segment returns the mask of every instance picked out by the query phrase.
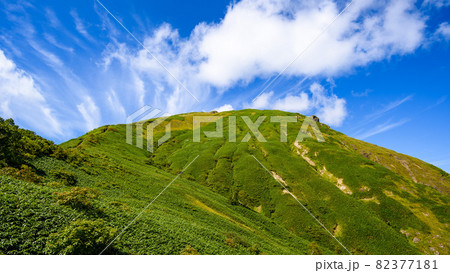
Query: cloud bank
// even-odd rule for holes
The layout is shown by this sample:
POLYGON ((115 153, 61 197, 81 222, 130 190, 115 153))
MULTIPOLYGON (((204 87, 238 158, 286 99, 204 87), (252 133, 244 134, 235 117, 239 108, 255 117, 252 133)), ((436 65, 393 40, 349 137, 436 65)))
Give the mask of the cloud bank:
MULTIPOLYGON (((215 86, 226 87, 240 81, 250 81, 256 77, 266 76, 281 71, 315 40, 342 10, 335 1, 276 1, 244 0, 230 7, 224 19, 218 24, 201 24, 196 28, 194 38, 188 42, 195 43, 202 61, 198 65, 198 78, 215 86)), ((405 54, 414 51, 421 43, 425 26, 424 20, 414 6, 414 1, 401 0, 391 1, 372 1, 355 1, 305 53, 286 70, 285 74, 289 76, 314 75, 333 76, 340 75, 355 67, 360 66, 389 57, 395 54, 405 54)))
MULTIPOLYGON (((414 1, 405 0, 387 1, 355 1, 331 26, 326 32, 322 32, 337 16, 344 7, 335 1, 243 0, 228 7, 225 17, 218 23, 199 23, 188 38, 183 38, 169 24, 164 24, 144 39, 144 45, 203 103, 207 103, 213 94, 222 94, 232 87, 245 86, 256 79, 269 77, 277 74, 303 52, 299 58, 291 64, 284 74, 284 78, 307 77, 337 77, 349 72, 358 67, 396 55, 412 53, 420 46, 424 39, 425 19, 414 5, 414 1), (319 39, 309 46, 320 35, 319 39)), ((126 73, 131 81, 126 87, 120 82, 112 83, 111 88, 115 90, 131 89, 138 98, 138 104, 143 105, 144 101, 167 106, 167 111, 175 113, 189 110, 194 102, 193 98, 179 86, 147 51, 143 49, 134 50, 123 43, 112 42, 104 52, 104 70, 109 71, 118 70, 126 73)), ((265 94, 251 105, 255 108, 266 108, 268 98, 276 99, 274 107, 284 110, 301 112, 315 108, 324 120, 333 125, 341 125, 346 113, 345 100, 325 91, 316 84, 310 87, 311 98, 302 90, 297 90, 284 97, 279 97, 284 90, 274 90, 265 94)), ((244 100, 240 106, 249 105, 244 100)))

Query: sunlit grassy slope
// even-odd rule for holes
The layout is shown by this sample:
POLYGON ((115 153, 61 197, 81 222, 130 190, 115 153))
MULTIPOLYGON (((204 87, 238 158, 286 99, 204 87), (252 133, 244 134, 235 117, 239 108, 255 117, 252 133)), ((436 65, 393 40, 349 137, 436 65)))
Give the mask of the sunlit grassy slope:
MULTIPOLYGON (((83 163, 71 164, 49 157, 36 158, 31 164, 45 177, 44 183, 37 185, 1 175, 2 202, 8 203, 8 210, 1 210, 10 219, 3 224, 10 227, 9 236, 0 232, 0 253, 44 253, 48 247, 47 237, 82 219, 93 220, 102 219, 116 236, 162 191, 189 162, 198 157, 179 177, 111 246, 108 253, 131 254, 175 254, 196 252, 200 254, 348 254, 297 202, 279 183, 285 184, 287 189, 353 254, 449 254, 449 247, 449 198, 448 193, 449 175, 440 169, 414 158, 348 137, 322 124, 318 125, 326 141, 320 143, 314 138, 306 138, 301 142, 295 141, 304 117, 297 114, 275 111, 244 110, 211 114, 217 118, 223 118, 224 137, 208 138, 203 134, 199 143, 193 141, 192 122, 193 115, 212 115, 208 113, 194 113, 178 115, 168 118, 157 130, 155 141, 161 136, 165 124, 171 123, 171 138, 160 146, 152 153, 125 143, 126 125, 104 126, 60 146, 84 154, 83 163), (64 205, 56 201, 55 192, 67 192, 75 186, 93 189, 98 195, 87 209, 64 205), (248 116, 254 121, 260 116, 268 116, 259 129, 267 142, 257 142, 254 136, 247 142, 241 141, 249 130, 240 116, 248 116), (280 142, 280 124, 269 122, 270 116, 298 116, 300 122, 288 124, 288 142, 280 142), (52 170, 63 168, 75 174, 77 185, 66 186, 51 175, 52 170), (230 115, 237 116, 237 142, 228 141, 228 123, 230 115), (273 175, 269 174, 254 158, 258 159, 273 175)), ((215 123, 202 124, 202 131, 215 131, 215 123)))

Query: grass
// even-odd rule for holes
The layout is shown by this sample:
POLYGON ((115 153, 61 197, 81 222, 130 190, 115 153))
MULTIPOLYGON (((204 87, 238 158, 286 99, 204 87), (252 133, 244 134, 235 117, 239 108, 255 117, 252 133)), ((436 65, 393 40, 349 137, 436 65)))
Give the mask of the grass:
MULTIPOLYGON (((410 254, 433 253, 430 248, 438 249, 441 254, 448 254, 448 194, 443 192, 448 174, 426 163, 379 147, 346 137, 324 125, 319 125, 326 142, 318 142, 312 138, 306 138, 301 144, 308 149, 307 156, 314 162, 314 166, 302 158, 293 144, 302 122, 288 124, 288 143, 279 142, 279 123, 270 123, 268 117, 258 129, 268 142, 258 142, 253 135, 247 142, 242 142, 249 130, 240 116, 249 116, 253 122, 260 116, 283 115, 298 116, 300 121, 305 118, 301 115, 276 111, 248 110, 213 114, 224 121, 224 136, 217 138, 206 138, 202 132, 200 143, 192 142, 192 116, 205 113, 182 114, 170 117, 156 130, 155 141, 164 134, 162 129, 170 121, 172 130, 170 139, 151 153, 125 143, 126 125, 104 126, 61 145, 71 156, 64 158, 39 156, 29 161, 30 167, 43 179, 38 183, 33 183, 4 172, 0 177, 2 205, 0 212, 3 220, 0 235, 0 253, 15 254, 69 253, 75 249, 80 253, 88 253, 87 249, 71 247, 76 240, 64 240, 51 234, 82 230, 96 235, 96 225, 116 235, 147 206, 184 167, 198 155, 197 160, 111 245, 110 254, 346 254, 345 250, 289 195, 285 193, 277 181, 260 166, 253 156, 287 182, 287 187, 310 212, 318 219, 354 254, 410 254), (236 142, 228 142, 229 114, 236 114, 236 142), (409 171, 399 171, 406 163, 416 180, 426 176, 426 180, 414 181, 409 171), (337 181, 341 181, 353 194, 339 190, 337 181), (419 175, 414 168, 421 167, 424 174, 419 175), (397 159, 396 168, 387 168, 397 159), (324 166, 329 176, 322 174, 324 166)), ((95 250, 105 244, 105 238, 92 235, 95 239, 95 250)), ((201 131, 215 131, 215 123, 204 123, 201 131)), ((83 236, 84 244, 91 244, 83 236)))

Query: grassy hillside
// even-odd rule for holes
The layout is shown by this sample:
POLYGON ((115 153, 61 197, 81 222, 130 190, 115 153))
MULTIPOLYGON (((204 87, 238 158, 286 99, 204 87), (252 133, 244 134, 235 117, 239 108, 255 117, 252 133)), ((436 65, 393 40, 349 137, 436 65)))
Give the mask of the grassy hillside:
MULTIPOLYGON (((326 141, 320 142, 306 134, 303 142, 295 141, 304 117, 297 114, 275 111, 244 110, 214 114, 213 120, 223 118, 224 137, 206 138, 203 133, 199 143, 193 141, 192 122, 194 115, 212 115, 208 113, 194 113, 172 116, 156 129, 155 141, 162 135, 164 126, 171 122, 172 137, 152 152, 125 143, 126 125, 104 126, 59 146, 50 143, 46 151, 21 151, 19 147, 13 147, 4 153, 5 163, 0 175, 2 228, 0 232, 0 253, 97 254, 134 219, 194 158, 199 157, 178 178, 108 249, 106 253, 121 254, 346 254, 345 250, 315 221, 279 183, 285 184, 287 189, 354 254, 449 254, 448 217, 449 202, 448 187, 450 178, 447 173, 422 161, 348 137, 322 124, 318 125, 326 141), (257 142, 254 136, 246 142, 241 142, 249 131, 241 116, 249 116, 253 122, 260 116, 268 116, 259 129, 268 142, 257 142), (269 123, 269 116, 297 116, 300 122, 288 124, 288 142, 280 142, 279 123, 269 123), (237 116, 237 142, 230 142, 228 138, 229 115, 237 116), (14 163, 8 162, 11 153, 22 159, 14 163), (273 175, 269 174, 254 158, 258 159, 273 175)), ((215 131, 215 124, 202 124, 202 131, 215 131)), ((27 142, 45 141, 37 137, 27 142)))

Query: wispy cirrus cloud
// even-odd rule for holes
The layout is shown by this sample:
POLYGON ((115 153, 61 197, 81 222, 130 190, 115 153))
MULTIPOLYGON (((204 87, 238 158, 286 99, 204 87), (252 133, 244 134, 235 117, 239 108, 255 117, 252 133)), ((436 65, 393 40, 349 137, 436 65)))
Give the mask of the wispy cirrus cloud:
POLYGON ((351 95, 354 97, 366 97, 372 92, 374 91, 370 89, 366 89, 365 91, 361 92, 356 92, 353 90, 351 91, 351 95))
POLYGON ((13 61, 5 56, 4 52, 0 48, 0 114, 4 117, 14 118, 23 121, 30 128, 41 131, 47 136, 55 137, 62 134, 62 129, 60 121, 56 117, 55 111, 50 106, 32 76, 17 67, 13 61))
POLYGON ((439 160, 431 162, 431 164, 432 164, 436 166, 444 168, 450 166, 450 158, 447 159, 439 160))
MULTIPOLYGON (((389 129, 391 129, 388 124, 376 125, 370 125, 379 119, 383 117, 388 113, 394 110, 402 105, 407 102, 413 99, 414 95, 412 94, 400 99, 396 100, 388 103, 383 107, 379 110, 369 114, 365 116, 358 122, 353 125, 352 128, 356 132, 352 134, 357 138, 365 137, 366 138, 370 136, 374 131, 377 134, 384 132, 389 129), (388 129, 383 130, 384 126, 388 129), (370 129, 363 129, 367 127, 370 129)), ((402 122, 392 123, 393 124, 397 124, 398 127, 403 124, 402 122)))
MULTIPOLYGON (((44 136, 51 137, 55 140, 63 140, 73 136, 74 131, 91 129, 101 123, 101 115, 91 109, 98 108, 95 97, 89 94, 92 90, 93 82, 87 82, 85 77, 73 69, 67 61, 71 56, 66 55, 75 52, 74 48, 67 47, 46 30, 40 34, 40 29, 33 24, 33 18, 29 15, 27 8, 33 9, 33 6, 23 5, 18 7, 8 6, 7 10, 2 10, 7 16, 12 24, 9 34, 15 39, 15 44, 6 44, 9 52, 16 52, 16 48, 20 48, 20 54, 11 54, 22 61, 22 66, 27 66, 28 70, 17 67, 13 60, 8 60, 13 63, 17 71, 26 76, 21 78, 23 84, 26 77, 31 78, 36 94, 40 94, 41 98, 30 102, 30 92, 25 98, 19 99, 20 89, 28 86, 22 86, 13 91, 9 92, 10 97, 14 94, 17 99, 5 101, 0 105, 2 115, 14 117, 21 125, 35 130, 44 136), (30 114, 25 119, 22 110, 32 106, 41 110, 41 114, 30 114), (83 119, 79 119, 80 115, 86 118, 83 125, 83 119), (24 103, 26 107, 19 107, 19 103, 24 103), (60 125, 64 123, 64 131, 60 125), (85 116, 93 113, 92 117, 85 116), (35 106, 40 102, 39 107, 35 106), (87 96, 90 100, 86 101, 87 96), (63 122, 68 120, 72 122, 63 122)), ((67 36, 74 46, 82 45, 76 37, 67 30, 52 10, 46 9, 44 16, 50 27, 59 30, 59 38, 67 36)), ((18 78, 10 75, 12 82, 18 82, 18 78)), ((3 95, 9 95, 4 90, 0 90, 3 95)), ((81 70, 86 71, 86 67, 81 70)), ((27 111, 31 113, 36 111, 27 111)))
POLYGON ((397 127, 401 126, 409 121, 410 120, 405 119, 397 122, 393 122, 389 121, 378 125, 368 131, 355 136, 355 138, 363 140, 376 135, 393 129, 397 127))
POLYGON ((77 11, 73 9, 70 11, 70 15, 73 17, 76 30, 85 38, 91 42, 95 42, 95 40, 89 33, 86 28, 86 26, 82 19, 79 16, 77 11))
POLYGON ((62 23, 61 22, 56 15, 54 11, 48 8, 46 8, 45 11, 45 15, 48 20, 50 26, 54 28, 58 28, 62 27, 62 23))
POLYGON ((424 6, 433 6, 439 8, 445 7, 450 5, 450 0, 424 0, 422 4, 424 6))
POLYGON ((120 100, 117 95, 116 91, 112 90, 111 91, 107 93, 107 100, 112 111, 119 119, 121 123, 122 122, 126 120, 126 111, 120 100))
POLYGON ((441 97, 435 102, 435 103, 425 108, 424 110, 420 111, 420 113, 422 113, 432 109, 442 104, 446 101, 448 96, 446 95, 441 97))
POLYGON ((435 33, 435 37, 440 38, 442 38, 448 41, 449 39, 450 41, 450 25, 448 22, 444 22, 442 23, 441 23, 435 33))
POLYGON ((93 100, 91 96, 86 96, 83 102, 77 105, 77 107, 79 111, 84 119, 86 123, 86 129, 88 130, 92 130, 100 126, 101 118, 100 110, 93 100))
POLYGON ((367 115, 366 116, 367 119, 372 121, 380 117, 386 113, 400 106, 406 102, 411 100, 412 98, 413 100, 413 96, 412 94, 407 96, 402 99, 391 102, 387 105, 378 111, 375 112, 367 115))
POLYGON ((58 48, 68 52, 70 53, 74 53, 74 48, 67 46, 66 46, 59 42, 57 40, 54 36, 47 33, 44 33, 44 38, 51 44, 58 48))
MULTIPOLYGON (((370 129, 359 129, 356 133, 352 134, 356 136, 354 138, 365 139, 375 135, 382 133, 400 126, 411 120, 402 118, 400 121, 395 122, 391 122, 391 119, 384 123, 375 126, 370 126, 370 129)), ((412 99, 414 95, 408 95, 402 99, 394 101, 390 103, 386 106, 380 110, 374 113, 367 115, 363 122, 352 128, 355 129, 366 127, 373 123, 377 120, 385 116, 385 114, 393 110, 412 99)), ((433 104, 414 114, 415 117, 442 104, 447 100, 447 96, 442 96, 433 104)))

